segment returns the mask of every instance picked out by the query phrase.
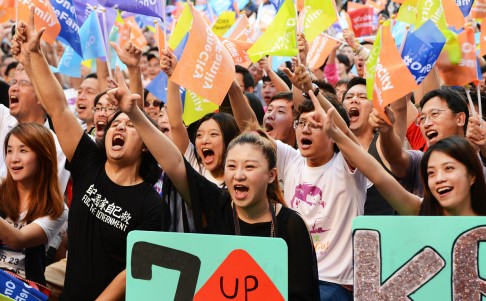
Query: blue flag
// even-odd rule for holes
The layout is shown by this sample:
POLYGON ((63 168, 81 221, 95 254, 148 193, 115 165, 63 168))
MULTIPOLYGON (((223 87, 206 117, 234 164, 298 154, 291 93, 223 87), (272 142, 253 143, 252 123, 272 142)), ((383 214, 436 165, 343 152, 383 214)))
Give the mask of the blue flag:
POLYGON ((456 1, 455 1, 458 6, 463 14, 464 17, 467 17, 469 14, 471 10, 474 0, 458 0, 456 1))
POLYGON ((46 295, 34 288, 33 288, 20 280, 12 276, 6 272, 0 269, 0 290, 1 294, 10 298, 14 300, 37 301, 45 301, 49 298, 46 295))
POLYGON ((284 0, 269 0, 270 3, 274 6, 276 11, 278 11, 282 4, 283 4, 284 0))
POLYGON ((72 47, 67 46, 58 64, 57 68, 50 66, 51 70, 55 73, 61 73, 72 77, 81 78, 81 67, 82 57, 78 54, 76 52, 72 47))
POLYGON ((84 60, 86 60, 101 57, 105 57, 106 53, 104 45, 105 45, 98 18, 97 14, 94 10, 89 16, 81 27, 79 32, 80 36, 83 55, 84 60))
POLYGON ((430 19, 420 27, 420 28, 413 32, 408 34, 402 51, 401 56, 405 64, 409 69, 418 84, 420 84, 433 67, 446 41, 444 36, 434 23, 430 19))
POLYGON ((93 9, 93 7, 97 5, 97 0, 73 0, 73 4, 74 4, 77 21, 78 26, 82 27, 82 25, 89 16, 93 9))
MULTIPOLYGON (((166 103, 167 97, 167 90, 168 78, 165 72, 160 72, 146 87, 146 89, 160 100, 166 103)), ((177 47, 173 53, 177 58, 179 60, 185 47, 188 38, 188 34, 186 34, 177 47)), ((184 100, 185 94, 180 96, 184 100)))
POLYGON ((51 0, 50 2, 57 17, 61 25, 61 29, 59 35, 57 39, 70 46, 82 57, 81 43, 79 33, 79 26, 77 20, 75 8, 72 0, 64 0, 60 1, 56 0, 51 0))
POLYGON ((162 14, 162 0, 146 0, 142 1, 136 0, 99 0, 99 4, 103 6, 111 7, 115 7, 120 10, 150 16, 158 17, 163 19, 164 17, 162 14))

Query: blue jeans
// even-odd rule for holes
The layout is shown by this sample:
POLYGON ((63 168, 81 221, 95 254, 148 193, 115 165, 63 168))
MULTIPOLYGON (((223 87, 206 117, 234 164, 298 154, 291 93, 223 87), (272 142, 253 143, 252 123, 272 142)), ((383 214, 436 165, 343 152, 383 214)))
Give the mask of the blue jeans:
POLYGON ((353 295, 350 291, 338 284, 319 280, 320 298, 321 301, 353 301, 353 295))

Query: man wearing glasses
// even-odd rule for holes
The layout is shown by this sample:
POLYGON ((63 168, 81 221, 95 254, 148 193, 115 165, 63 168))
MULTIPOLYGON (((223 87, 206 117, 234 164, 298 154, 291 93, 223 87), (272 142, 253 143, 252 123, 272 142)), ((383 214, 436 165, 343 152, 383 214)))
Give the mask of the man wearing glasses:
MULTIPOLYGON (((421 114, 417 117, 416 122, 428 146, 432 145, 438 141, 447 137, 454 136, 466 137, 468 125, 469 110, 465 99, 456 91, 450 88, 443 88, 430 91, 420 100, 421 114)), ((389 163, 393 174, 401 179, 401 184, 407 187, 415 183, 420 183, 419 176, 419 166, 423 153, 403 150, 401 140, 394 132, 392 127, 386 124, 378 115, 376 111, 374 111, 370 120, 376 120, 372 124, 379 125, 379 129, 381 138, 382 151, 385 158, 389 163)), ((423 190, 421 186, 418 190, 414 190, 415 194, 423 195, 423 190)), ((483 170, 486 175, 486 170, 483 166, 483 170)), ((481 155, 485 157, 486 153, 481 155)))

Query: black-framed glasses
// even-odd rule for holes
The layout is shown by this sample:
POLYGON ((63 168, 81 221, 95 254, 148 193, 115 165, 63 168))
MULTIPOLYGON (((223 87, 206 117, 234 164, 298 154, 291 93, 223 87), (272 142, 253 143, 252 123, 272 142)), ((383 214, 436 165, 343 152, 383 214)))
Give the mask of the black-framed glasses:
POLYGON ((107 113, 111 114, 115 112, 117 109, 117 107, 112 106, 110 107, 94 107, 93 110, 94 113, 104 111, 107 113))
POLYGON ((425 114, 421 114, 416 120, 416 125, 419 126, 420 126, 426 123, 427 119, 433 121, 433 122, 437 119, 439 118, 442 113, 447 111, 451 111, 452 110, 442 109, 434 109, 429 112, 430 113, 425 114))
POLYGON ((154 107, 160 107, 160 106, 162 102, 160 100, 156 99, 154 100, 152 101, 154 102, 152 102, 145 100, 144 103, 144 107, 150 107, 151 103, 154 107))
POLYGON ((308 128, 313 129, 319 129, 319 127, 314 125, 310 122, 308 120, 304 120, 300 119, 299 120, 295 120, 293 124, 294 129, 298 129, 297 128, 301 129, 305 128, 306 125, 308 125, 308 128))

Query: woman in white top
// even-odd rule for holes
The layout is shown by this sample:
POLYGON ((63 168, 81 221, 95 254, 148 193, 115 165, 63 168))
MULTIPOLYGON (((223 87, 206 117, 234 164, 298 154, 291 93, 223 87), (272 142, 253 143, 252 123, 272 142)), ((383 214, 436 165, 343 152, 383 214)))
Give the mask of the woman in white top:
POLYGON ((67 218, 67 209, 64 205, 57 175, 56 149, 52 134, 47 128, 33 123, 26 123, 18 125, 9 132, 4 142, 5 160, 7 167, 7 176, 0 186, 0 249, 0 268, 12 271, 25 278, 44 284, 45 252, 51 238, 55 236, 67 218))

